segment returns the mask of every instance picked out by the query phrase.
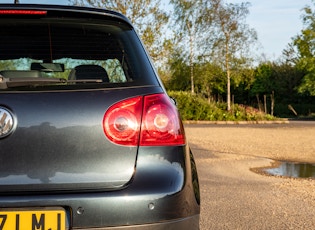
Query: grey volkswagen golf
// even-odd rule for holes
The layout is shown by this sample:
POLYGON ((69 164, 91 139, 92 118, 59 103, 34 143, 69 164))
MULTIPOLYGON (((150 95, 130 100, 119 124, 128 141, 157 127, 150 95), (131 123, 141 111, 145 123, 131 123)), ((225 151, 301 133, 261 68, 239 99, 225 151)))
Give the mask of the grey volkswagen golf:
POLYGON ((133 27, 127 19, 119 13, 101 9, 67 6, 15 4, 0 4, 0 189, 0 230, 13 230, 120 229, 181 229, 199 229, 200 202, 198 178, 194 159, 186 140, 184 130, 177 109, 166 93, 133 27))

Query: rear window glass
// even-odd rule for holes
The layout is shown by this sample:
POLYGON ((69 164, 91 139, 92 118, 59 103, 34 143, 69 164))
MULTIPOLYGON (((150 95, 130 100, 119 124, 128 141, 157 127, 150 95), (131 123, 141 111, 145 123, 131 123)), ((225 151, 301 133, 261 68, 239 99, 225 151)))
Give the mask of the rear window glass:
POLYGON ((90 21, 42 19, 31 20, 15 19, 10 18, 9 20, 4 19, 0 19, 0 74, 2 78, 0 90, 26 88, 54 86, 58 86, 58 89, 73 87, 78 87, 96 85, 103 87, 120 83, 118 86, 132 84, 139 85, 156 84, 156 80, 152 68, 138 39, 133 29, 128 26, 118 22, 108 21, 96 22, 90 21))

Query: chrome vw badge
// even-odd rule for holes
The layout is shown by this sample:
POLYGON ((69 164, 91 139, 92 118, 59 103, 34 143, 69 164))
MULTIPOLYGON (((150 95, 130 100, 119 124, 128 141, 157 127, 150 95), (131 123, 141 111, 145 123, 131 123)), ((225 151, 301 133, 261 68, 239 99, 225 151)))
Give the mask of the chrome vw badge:
POLYGON ((14 123, 14 118, 12 114, 6 109, 2 107, 0 107, 0 138, 2 138, 8 136, 13 131, 14 123))

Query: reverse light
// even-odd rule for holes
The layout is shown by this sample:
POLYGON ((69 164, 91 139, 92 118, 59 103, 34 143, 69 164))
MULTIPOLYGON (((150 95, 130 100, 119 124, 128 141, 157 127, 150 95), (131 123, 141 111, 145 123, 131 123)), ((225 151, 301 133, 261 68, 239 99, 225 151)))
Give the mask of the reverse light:
POLYGON ((0 10, 0 15, 46 15, 47 13, 47 11, 37 10, 0 10))
POLYGON ((104 115, 103 124, 104 132, 108 139, 117 144, 132 146, 160 146, 181 145, 185 144, 185 139, 184 130, 177 110, 173 103, 170 100, 166 94, 154 94, 149 96, 131 98, 117 103, 110 107, 104 115))

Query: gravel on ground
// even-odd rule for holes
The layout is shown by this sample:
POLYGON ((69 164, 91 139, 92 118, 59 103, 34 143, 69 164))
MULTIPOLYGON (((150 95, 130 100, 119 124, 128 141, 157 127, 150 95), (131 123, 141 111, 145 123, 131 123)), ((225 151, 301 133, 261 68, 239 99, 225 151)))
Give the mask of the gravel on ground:
POLYGON ((315 124, 302 123, 297 125, 287 124, 281 125, 277 124, 263 125, 185 125, 187 139, 194 154, 198 169, 202 202, 201 207, 201 230, 216 229, 315 229, 315 179, 302 179, 268 176, 255 173, 250 169, 259 167, 270 166, 276 160, 315 163, 315 124))

